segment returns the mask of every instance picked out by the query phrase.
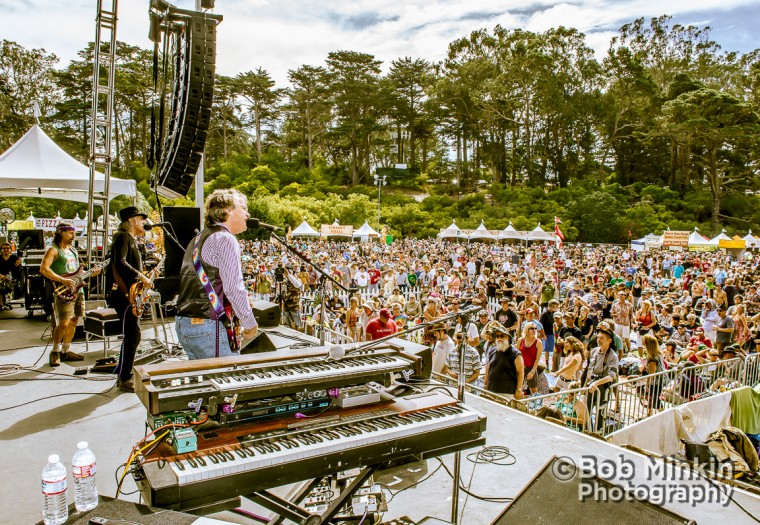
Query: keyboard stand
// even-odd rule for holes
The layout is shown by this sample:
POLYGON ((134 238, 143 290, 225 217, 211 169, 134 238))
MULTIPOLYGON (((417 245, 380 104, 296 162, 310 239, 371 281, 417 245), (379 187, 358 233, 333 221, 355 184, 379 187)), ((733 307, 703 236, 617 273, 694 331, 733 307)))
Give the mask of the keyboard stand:
POLYGON ((331 503, 326 511, 321 515, 311 514, 298 505, 324 478, 317 478, 308 483, 297 492, 292 501, 288 501, 265 490, 255 492, 245 497, 277 514, 277 517, 271 519, 267 525, 281 525, 286 518, 300 525, 320 525, 328 523, 335 516, 374 473, 382 464, 376 464, 368 467, 364 467, 361 471, 331 503))

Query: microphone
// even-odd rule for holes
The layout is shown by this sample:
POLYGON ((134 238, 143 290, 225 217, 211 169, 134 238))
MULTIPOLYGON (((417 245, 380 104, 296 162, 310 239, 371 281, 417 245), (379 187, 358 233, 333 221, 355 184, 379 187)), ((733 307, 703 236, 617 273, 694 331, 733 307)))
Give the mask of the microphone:
POLYGON ((145 222, 144 225, 144 229, 150 229, 168 226, 172 226, 170 222, 165 222, 153 223, 145 222))
POLYGON ((338 360, 342 359, 345 355, 345 348, 339 344, 335 344, 330 347, 328 352, 329 356, 332 360, 338 360))
POLYGON ((282 231, 282 228, 262 222, 257 218, 249 218, 247 221, 247 226, 250 230, 251 228, 256 229, 262 229, 273 232, 282 231))

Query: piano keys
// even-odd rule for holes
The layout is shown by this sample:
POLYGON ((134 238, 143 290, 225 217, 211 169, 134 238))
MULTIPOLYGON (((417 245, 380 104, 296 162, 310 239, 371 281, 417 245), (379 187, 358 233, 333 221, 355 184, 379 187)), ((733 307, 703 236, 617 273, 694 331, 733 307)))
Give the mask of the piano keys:
POLYGON ((387 386, 395 374, 418 375, 428 368, 422 357, 401 352, 395 345, 387 344, 351 352, 350 347, 344 360, 331 360, 326 346, 296 351, 281 350, 266 353, 177 363, 165 363, 135 368, 135 392, 151 414, 155 416, 166 412, 187 410, 190 404, 200 399, 207 401, 212 397, 220 399, 225 396, 237 394, 239 401, 288 395, 307 390, 313 386, 321 390, 367 383, 373 381, 387 386))
POLYGON ((264 489, 334 473, 353 468, 413 457, 432 457, 484 444, 485 417, 450 396, 437 392, 400 398, 372 406, 331 410, 311 420, 283 419, 261 423, 248 424, 198 433, 198 451, 176 455, 169 445, 163 444, 145 457, 136 480, 143 495, 150 505, 179 510, 189 510, 264 489))

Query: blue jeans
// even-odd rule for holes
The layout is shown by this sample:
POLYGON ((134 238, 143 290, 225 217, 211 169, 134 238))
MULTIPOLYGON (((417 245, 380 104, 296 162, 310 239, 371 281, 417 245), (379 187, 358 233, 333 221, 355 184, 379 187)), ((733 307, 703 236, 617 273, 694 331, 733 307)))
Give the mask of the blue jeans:
POLYGON ((551 358, 554 351, 555 345, 555 335, 546 335, 546 338, 544 342, 544 351, 546 355, 546 364, 548 369, 552 371, 552 362, 551 358))
POLYGON ((178 341, 185 351, 189 359, 215 358, 217 345, 215 343, 218 325, 218 357, 235 356, 240 354, 231 351, 225 327, 221 322, 205 318, 202 323, 197 319, 193 320, 192 318, 176 316, 175 325, 178 341))

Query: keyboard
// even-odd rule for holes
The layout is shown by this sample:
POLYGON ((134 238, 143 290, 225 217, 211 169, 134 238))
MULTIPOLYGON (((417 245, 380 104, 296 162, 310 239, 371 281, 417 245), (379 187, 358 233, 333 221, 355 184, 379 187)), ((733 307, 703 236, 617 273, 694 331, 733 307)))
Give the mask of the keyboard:
POLYGON ((206 404, 212 397, 220 402, 226 396, 235 394, 240 402, 251 400, 288 395, 316 389, 322 390, 372 382, 389 385, 394 374, 418 375, 424 366, 422 357, 401 353, 395 346, 385 345, 351 353, 341 360, 330 360, 327 346, 297 351, 278 351, 258 354, 135 367, 135 392, 153 416, 168 412, 187 410, 190 405, 200 399, 206 404))
POLYGON ((231 429, 220 429, 198 433, 198 451, 177 456, 168 445, 163 445, 144 458, 140 473, 136 478, 142 494, 150 505, 179 510, 189 510, 260 490, 358 467, 413 457, 431 457, 484 444, 485 417, 450 396, 437 392, 400 398, 369 407, 331 410, 310 420, 282 419, 265 423, 239 425, 231 429))

